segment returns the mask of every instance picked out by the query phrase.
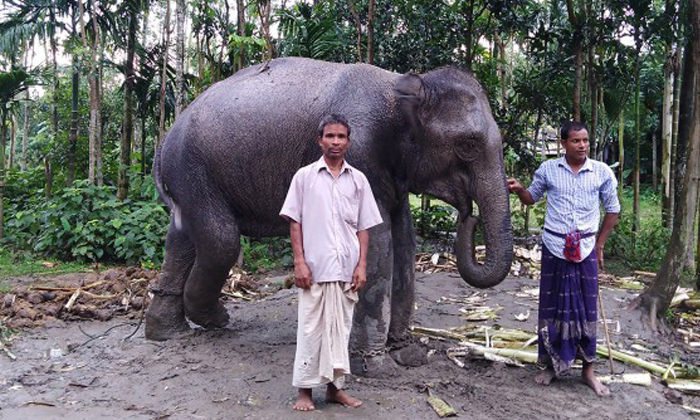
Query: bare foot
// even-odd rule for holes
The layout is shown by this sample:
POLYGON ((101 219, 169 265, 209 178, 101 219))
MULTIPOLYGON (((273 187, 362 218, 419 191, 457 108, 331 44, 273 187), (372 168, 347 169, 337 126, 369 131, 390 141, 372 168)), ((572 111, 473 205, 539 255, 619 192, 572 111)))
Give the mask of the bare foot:
POLYGON ((300 411, 311 411, 315 410, 315 408, 312 399, 312 393, 311 389, 305 389, 299 388, 299 395, 297 400, 293 406, 293 410, 300 411))
POLYGON ((346 407, 350 407, 354 408, 358 407, 362 405, 362 401, 351 396, 347 394, 343 391, 337 388, 333 384, 329 384, 327 388, 326 397, 326 401, 330 403, 336 403, 341 404, 346 407))
POLYGON ((555 373, 553 369, 553 368, 548 366, 545 370, 540 373, 535 377, 535 381, 537 384, 544 385, 546 386, 550 384, 555 377, 555 373))
POLYGON ((600 397, 606 396, 610 395, 610 391, 608 387, 602 384, 595 375, 594 367, 592 363, 585 363, 582 372, 582 381, 593 390, 600 397))

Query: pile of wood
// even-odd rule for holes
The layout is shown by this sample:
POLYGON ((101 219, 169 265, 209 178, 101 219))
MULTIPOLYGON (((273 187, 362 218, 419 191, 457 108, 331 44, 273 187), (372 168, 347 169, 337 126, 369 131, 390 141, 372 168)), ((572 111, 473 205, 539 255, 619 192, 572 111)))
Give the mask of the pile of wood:
MULTIPOLYGON (((157 285, 158 272, 134 267, 120 269, 112 269, 99 273, 87 273, 76 279, 75 276, 42 281, 38 280, 29 285, 16 287, 11 291, 3 296, 0 302, 0 324, 6 328, 19 329, 43 326, 52 319, 71 320, 89 319, 108 320, 117 315, 140 317, 152 299, 151 289, 157 285)), ((242 270, 234 269, 230 274, 223 291, 224 298, 252 300, 259 298, 269 293, 260 291, 255 280, 242 270)))

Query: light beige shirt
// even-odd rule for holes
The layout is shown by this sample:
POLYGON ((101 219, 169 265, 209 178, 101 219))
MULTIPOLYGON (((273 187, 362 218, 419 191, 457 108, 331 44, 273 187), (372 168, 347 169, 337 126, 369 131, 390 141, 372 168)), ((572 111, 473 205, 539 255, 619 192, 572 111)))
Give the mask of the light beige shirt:
POLYGON ((286 198, 280 213, 282 217, 293 220, 301 224, 305 259, 312 275, 312 281, 317 283, 333 281, 350 282, 359 258, 359 243, 356 233, 382 223, 381 217, 369 183, 364 174, 346 162, 342 165, 340 174, 336 179, 331 173, 323 157, 317 161, 302 168, 294 175, 286 198))

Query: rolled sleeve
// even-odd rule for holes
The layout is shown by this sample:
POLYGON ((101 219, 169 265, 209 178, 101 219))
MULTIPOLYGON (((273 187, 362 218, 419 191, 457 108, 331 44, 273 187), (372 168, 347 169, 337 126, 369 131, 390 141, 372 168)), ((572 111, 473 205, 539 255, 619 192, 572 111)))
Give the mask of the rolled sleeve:
POLYGON ((542 164, 536 171, 533 178, 531 185, 527 189, 532 197, 534 201, 539 201, 544 195, 547 189, 546 170, 545 164, 542 164))
POLYGON ((292 179, 287 195, 279 215, 287 220, 294 221, 298 223, 302 223, 303 187, 300 179, 301 175, 298 171, 292 179))
POLYGON ((363 175, 362 189, 360 196, 358 226, 357 230, 360 231, 365 230, 382 223, 383 222, 377 205, 369 183, 363 175))
POLYGON ((601 186, 600 191, 600 198, 606 213, 620 213, 621 207, 617 193, 618 182, 612 170, 606 165, 604 173, 606 177, 601 186))

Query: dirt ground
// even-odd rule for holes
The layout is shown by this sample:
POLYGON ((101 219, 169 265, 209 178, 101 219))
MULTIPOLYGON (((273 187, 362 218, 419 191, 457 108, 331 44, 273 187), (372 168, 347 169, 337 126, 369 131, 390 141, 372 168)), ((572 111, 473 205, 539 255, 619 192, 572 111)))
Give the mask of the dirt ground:
MULTIPOLYGON (((189 419, 258 419, 262 420, 303 419, 402 419, 423 420, 439 418, 427 403, 426 384, 430 384, 435 395, 452 405, 462 419, 626 419, 675 420, 695 418, 681 404, 700 407, 700 399, 670 391, 655 379, 651 387, 611 383, 612 396, 599 399, 579 381, 580 370, 545 387, 534 384, 536 366, 510 367, 493 361, 468 360, 462 369, 446 357, 445 349, 456 344, 430 339, 426 345, 434 351, 429 364, 416 368, 402 368, 398 376, 383 378, 352 377, 348 383, 349 392, 363 400, 364 405, 356 410, 323 402, 321 391, 315 393, 316 412, 300 414, 289 409, 296 394, 290 384, 295 345, 296 309, 296 289, 280 289, 260 300, 228 299, 226 304, 232 318, 228 328, 216 331, 196 331, 191 336, 162 343, 145 340, 143 325, 137 329, 140 311, 131 311, 129 315, 93 313, 92 320, 66 321, 48 317, 41 327, 23 329, 14 339, 10 348, 15 360, 0 352, 0 420, 88 419, 171 420, 189 419)), ((418 274, 415 326, 448 328, 465 325, 460 299, 478 292, 452 273, 418 274)), ((647 338, 637 315, 623 309, 636 294, 628 290, 602 287, 607 317, 621 324, 613 339, 617 348, 628 348, 635 341, 667 358, 676 352, 691 361, 697 356, 680 341, 647 338)), ((537 280, 509 277, 497 288, 481 291, 490 307, 502 306, 499 318, 481 322, 534 331, 537 318, 537 299, 516 292, 537 286, 537 280), (516 321, 515 316, 530 311, 527 321, 516 321)), ((600 360, 595 367, 599 374, 609 374, 607 360, 600 360)), ((616 372, 637 372, 636 368, 616 363, 616 372)), ((14 280, 27 286, 28 279, 14 280)), ((270 284, 280 284, 280 277, 270 284)))

